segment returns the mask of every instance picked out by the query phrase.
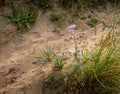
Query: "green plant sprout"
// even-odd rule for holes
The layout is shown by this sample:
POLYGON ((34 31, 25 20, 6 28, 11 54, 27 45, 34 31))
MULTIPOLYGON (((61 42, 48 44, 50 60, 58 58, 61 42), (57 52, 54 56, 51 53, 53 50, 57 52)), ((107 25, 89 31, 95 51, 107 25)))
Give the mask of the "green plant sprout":
POLYGON ((46 60, 50 62, 52 61, 52 60, 55 56, 55 54, 52 49, 47 49, 44 51, 44 55, 45 59, 46 60))
POLYGON ((59 70, 63 68, 64 64, 63 56, 57 56, 53 59, 52 63, 53 62, 55 68, 59 69, 59 70))
POLYGON ((53 12, 50 16, 50 20, 53 22, 57 21, 61 19, 61 15, 54 13, 53 12))

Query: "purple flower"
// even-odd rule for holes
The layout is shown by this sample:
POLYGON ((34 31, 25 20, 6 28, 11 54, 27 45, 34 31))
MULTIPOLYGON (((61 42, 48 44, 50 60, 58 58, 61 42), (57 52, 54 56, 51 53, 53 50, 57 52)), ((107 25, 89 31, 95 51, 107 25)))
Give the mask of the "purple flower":
POLYGON ((76 25, 71 25, 67 28, 70 29, 75 29, 76 27, 76 25))
POLYGON ((68 28, 68 32, 73 35, 74 34, 75 34, 74 28, 75 30, 76 26, 77 25, 70 25, 68 28))
POLYGON ((65 51, 69 54, 72 54, 72 51, 68 49, 68 50, 65 51))
POLYGON ((80 49, 77 49, 78 54, 80 51, 80 49))
POLYGON ((80 57, 81 53, 80 54, 80 49, 77 49, 77 56, 80 57))
POLYGON ((80 52, 76 54, 78 55, 76 56, 80 57, 81 56, 80 52))
POLYGON ((73 35, 74 33, 75 35, 75 31, 73 29, 69 29, 68 32, 73 35))

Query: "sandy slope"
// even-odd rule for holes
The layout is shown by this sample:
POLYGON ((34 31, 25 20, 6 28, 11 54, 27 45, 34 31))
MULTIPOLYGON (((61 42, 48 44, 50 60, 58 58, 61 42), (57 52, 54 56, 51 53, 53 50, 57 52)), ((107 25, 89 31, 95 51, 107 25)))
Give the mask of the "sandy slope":
MULTIPOLYGON (((0 94, 42 94, 41 89, 41 81, 45 76, 45 75, 42 71, 46 73, 50 72, 53 66, 49 63, 44 62, 42 63, 36 64, 32 64, 37 60, 43 60, 43 55, 44 49, 48 47, 52 47, 55 51, 56 53, 65 52, 67 48, 68 49, 72 48, 72 44, 70 43, 73 43, 71 35, 68 34, 66 29, 69 24, 71 23, 67 23, 64 29, 60 29, 58 28, 55 32, 54 24, 49 21, 49 13, 43 14, 40 11, 40 15, 38 19, 38 20, 32 28, 31 30, 23 34, 16 35, 16 37, 12 40, 8 41, 7 45, 2 45, 1 50, 2 50, 0 54, 0 94)), ((83 20, 83 25, 82 25, 83 31, 82 32, 81 29, 79 18, 75 18, 75 24, 77 24, 78 28, 77 27, 76 31, 78 35, 77 39, 81 46, 84 42, 87 43, 87 48, 91 49, 94 45, 96 43, 101 39, 101 36, 105 34, 108 29, 107 28, 103 23, 98 24, 96 28, 97 28, 97 34, 95 37, 94 28, 90 28, 83 20), (83 32, 84 31, 85 35, 84 39, 83 32), (105 28, 105 31, 102 30, 105 28)), ((110 21, 113 17, 114 11, 114 9, 107 9, 103 11, 104 10, 98 9, 100 10, 95 10, 95 14, 90 14, 94 17, 97 17, 101 22, 104 21, 105 23, 109 25, 110 21)), ((51 94, 57 94, 52 92, 51 94)), ((69 20, 71 19, 66 19, 69 20)))

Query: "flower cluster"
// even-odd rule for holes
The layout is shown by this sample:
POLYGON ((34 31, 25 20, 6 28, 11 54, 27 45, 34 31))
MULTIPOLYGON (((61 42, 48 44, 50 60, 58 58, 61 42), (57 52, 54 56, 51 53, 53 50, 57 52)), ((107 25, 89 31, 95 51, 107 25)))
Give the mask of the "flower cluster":
POLYGON ((68 32, 73 35, 74 34, 75 34, 74 28, 75 30, 76 26, 77 25, 70 25, 68 28, 68 32))
POLYGON ((69 49, 65 51, 67 52, 67 53, 71 55, 74 55, 76 53, 78 58, 79 58, 81 54, 79 53, 81 53, 79 48, 78 50, 77 48, 77 52, 73 52, 73 51, 69 49))
POLYGON ((74 44, 75 51, 73 53, 71 50, 67 50, 67 51, 69 54, 74 56, 75 63, 76 62, 78 62, 80 55, 81 52, 80 51, 78 47, 78 44, 76 38, 75 31, 76 25, 70 25, 68 28, 68 32, 75 37, 73 37, 74 42, 75 46, 74 44))
POLYGON ((80 49, 77 49, 77 57, 80 57, 80 49))

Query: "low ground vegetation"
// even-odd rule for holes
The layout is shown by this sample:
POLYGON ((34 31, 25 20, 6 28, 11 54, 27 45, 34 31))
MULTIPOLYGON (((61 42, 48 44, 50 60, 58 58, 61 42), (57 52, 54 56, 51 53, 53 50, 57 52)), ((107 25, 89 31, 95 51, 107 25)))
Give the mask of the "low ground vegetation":
MULTIPOLYGON (((95 49, 90 52, 86 51, 78 50, 76 39, 74 37, 75 47, 75 52, 71 54, 74 58, 73 64, 70 66, 66 67, 66 69, 64 69, 64 63, 62 63, 61 59, 55 58, 54 63, 53 63, 56 68, 62 69, 65 71, 58 70, 46 78, 45 81, 46 81, 47 78, 47 81, 48 82, 44 83, 45 87, 43 87, 43 91, 44 90, 47 88, 53 89, 57 88, 59 92, 59 89, 63 90, 58 94, 64 93, 63 92, 67 94, 119 94, 120 90, 120 67, 120 49, 118 46, 119 42, 111 32, 110 32, 106 38, 107 39, 102 40, 102 41, 95 49), (51 87, 47 87, 47 84, 51 85, 49 86, 51 87), (79 55, 80 53, 80 57, 79 55)), ((74 31, 70 31, 69 32, 71 34, 75 37, 75 35, 74 31)), ((71 26, 73 27, 69 27, 70 30, 75 26, 71 26)))
MULTIPOLYGON (((70 64, 66 66, 66 62, 65 59, 66 57, 64 53, 61 53, 61 55, 56 54, 53 50, 54 49, 46 49, 44 52, 44 61, 50 63, 53 67, 53 69, 51 73, 42 81, 43 87, 42 87, 43 93, 49 89, 51 90, 53 89, 58 90, 57 94, 119 94, 120 92, 120 51, 119 44, 120 42, 117 35, 119 35, 115 28, 117 22, 114 22, 111 27, 113 28, 111 30, 107 35, 105 39, 101 40, 100 44, 95 47, 92 51, 88 51, 87 49, 84 50, 80 48, 77 39, 77 35, 75 31, 77 27, 75 26, 77 25, 72 25, 67 28, 68 32, 71 36, 71 40, 72 38, 74 42, 74 50, 73 52, 68 49, 67 52, 70 56, 69 59, 73 59, 72 62, 67 62, 70 64)), ((43 9, 41 10, 46 11, 49 9, 53 10, 54 4, 57 4, 63 8, 69 9, 75 12, 78 11, 83 11, 87 9, 88 7, 91 8, 95 8, 99 6, 100 5, 104 5, 108 0, 69 0, 70 1, 64 0, 60 0, 51 2, 51 0, 29 0, 24 2, 25 6, 21 6, 21 4, 16 4, 12 1, 10 5, 8 5, 11 9, 12 13, 8 15, 4 14, 0 16, 4 17, 14 24, 20 29, 24 28, 29 29, 31 28, 32 24, 34 24, 38 16, 38 8, 43 9)), ((51 22, 59 22, 64 21, 66 17, 65 14, 60 14, 55 12, 51 14, 50 14, 49 18, 51 22)), ((94 27, 100 22, 99 19, 95 18, 90 18, 90 24, 93 28, 94 27)), ((118 4, 119 6, 119 1, 115 0, 109 0, 109 1, 109 2, 113 2, 113 4, 118 4)), ((6 4, 3 2, 0 5, 1 7, 6 4)), ((82 20, 86 20, 86 17, 83 17, 82 20)), ((2 1, 3 0, 0 0, 1 3, 2 1)), ((96 31, 95 34, 96 36, 96 31)))
POLYGON ((18 8, 14 6, 12 8, 12 15, 11 16, 7 15, 1 15, 6 18, 12 22, 16 24, 19 29, 23 28, 27 28, 30 29, 32 24, 36 21, 37 15, 37 14, 33 8, 33 7, 30 6, 22 9, 18 8))
MULTIPOLYGON (((64 8, 68 8, 72 10, 72 12, 78 13, 76 12, 79 11, 84 11, 89 8, 98 7, 99 5, 103 5, 107 2, 109 1, 107 0, 68 0, 70 1, 64 0, 57 0, 59 1, 52 0, 54 1, 46 0, 30 0, 24 1, 22 0, 18 2, 13 0, 14 1, 1 0, 0 6, 5 6, 6 4, 10 7, 12 11, 11 15, 5 15, 3 16, 11 21, 11 22, 16 23, 16 24, 20 30, 20 28, 26 28, 30 29, 31 25, 31 24, 35 23, 36 20, 38 15, 37 16, 38 12, 38 11, 37 7, 42 9, 44 12, 49 9, 53 9, 54 7, 54 5, 56 5, 60 6, 64 8), (7 3, 8 1, 9 3, 9 4, 7 3)), ((60 14, 52 13, 50 16, 50 20, 53 21, 58 21, 59 23, 59 27, 61 23, 65 18, 65 15, 64 14, 60 14)), ((108 2, 113 2, 111 3, 115 4, 119 5, 119 1, 115 0, 112 0, 108 2)), ((94 19, 91 20, 92 24, 91 25, 98 23, 98 20, 94 19)))

